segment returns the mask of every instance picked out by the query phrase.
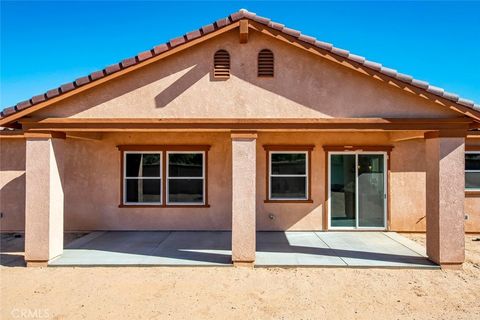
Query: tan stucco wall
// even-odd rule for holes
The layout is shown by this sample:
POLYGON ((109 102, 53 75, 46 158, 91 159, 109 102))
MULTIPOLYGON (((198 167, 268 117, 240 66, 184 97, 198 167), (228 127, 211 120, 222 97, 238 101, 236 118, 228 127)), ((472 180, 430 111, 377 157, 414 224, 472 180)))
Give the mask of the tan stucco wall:
MULTIPOLYGON (((182 52, 37 112, 32 116, 45 117, 111 118, 231 118, 370 117, 457 117, 458 114, 419 97, 305 52, 252 31, 247 44, 239 44, 237 31, 233 31, 182 52), (227 49, 231 56, 231 78, 226 81, 211 81, 213 53, 219 49, 227 49), (257 78, 256 73, 256 61, 258 50, 270 48, 275 56, 275 78, 257 78)), ((120 229, 171 229, 223 230, 231 228, 231 142, 229 133, 180 133, 106 134, 101 142, 67 139, 65 165, 65 230, 120 229), (212 144, 209 154, 209 196, 210 208, 168 209, 119 208, 120 196, 120 159, 116 144, 212 144)), ((325 155, 321 146, 337 144, 393 144, 390 179, 390 198, 391 226, 393 230, 408 231, 423 231, 425 227, 425 147, 422 139, 391 143, 389 133, 292 133, 278 134, 261 132, 258 137, 257 150, 257 228, 263 230, 321 230, 325 198, 325 155), (265 204, 265 154, 262 144, 316 144, 312 156, 312 190, 313 204, 265 204)), ((2 176, 1 207, 6 217, 2 219, 2 230, 24 228, 24 192, 25 144, 20 139, 2 150, 2 176), (5 162, 4 159, 17 159, 14 169, 10 168, 12 161, 5 162)), ((470 218, 466 223, 466 231, 480 230, 480 198, 466 198, 466 205, 470 218)))
POLYGON ((423 139, 396 142, 392 142, 390 134, 386 133, 303 133, 294 134, 290 133, 278 134, 273 134, 262 133, 258 138, 257 155, 258 177, 265 177, 266 164, 265 155, 262 144, 293 144, 301 142, 303 144, 315 144, 316 147, 312 153, 312 192, 313 204, 280 204, 264 203, 266 196, 265 178, 257 180, 257 226, 262 229, 275 230, 317 230, 322 228, 322 218, 324 211, 326 189, 325 164, 326 155, 322 148, 323 145, 390 145, 395 146, 391 153, 389 180, 390 226, 391 230, 402 231, 425 231, 426 198, 425 185, 426 165, 424 161, 425 153, 425 143, 423 139), (270 213, 275 216, 273 220, 269 217, 270 213))
POLYGON ((0 220, 0 231, 22 231, 25 227, 25 153, 26 147, 24 139, 9 138, 7 139, 0 139, 0 212, 4 215, 0 220))
POLYGON ((146 134, 105 134, 103 141, 70 141, 66 157, 65 178, 67 182, 65 189, 65 226, 67 230, 109 229, 114 230, 178 229, 185 230, 191 229, 208 230, 225 230, 231 228, 231 144, 229 135, 221 133, 202 134, 188 133, 166 133, 146 134), (210 208, 119 208, 120 200, 120 151, 115 147, 121 144, 211 144, 211 148, 208 154, 208 184, 210 208))
POLYGON ((426 223, 426 188, 425 190, 427 164, 425 161, 425 140, 421 139, 415 139, 393 143, 394 147, 391 155, 390 164, 390 193, 391 229, 401 231, 425 231, 426 223))
POLYGON ((123 118, 127 117, 142 118, 156 117, 169 118, 213 118, 250 118, 265 117, 269 118, 348 117, 444 117, 459 115, 436 104, 382 82, 306 52, 300 49, 252 31, 247 44, 239 44, 238 31, 232 31, 155 63, 144 69, 134 72, 36 113, 37 116, 77 117, 82 118, 123 118), (210 81, 214 54, 217 49, 227 49, 231 56, 231 78, 226 81, 210 81), (257 78, 257 53, 264 48, 272 49, 275 57, 275 78, 257 78))
MULTIPOLYGON (((105 134, 101 141, 91 141, 67 139, 65 146, 64 194, 65 198, 65 229, 70 231, 81 230, 133 230, 138 229, 229 230, 231 226, 232 183, 231 178, 231 139, 229 133, 173 133, 143 133, 105 134), (120 153, 115 146, 120 144, 211 144, 208 160, 209 208, 119 208, 120 198, 120 153)), ((392 143, 390 133, 274 133, 260 132, 258 136, 256 151, 257 173, 257 230, 321 230, 325 198, 325 154, 321 145, 394 145, 390 161, 389 191, 390 201, 391 229, 398 231, 425 231, 426 196, 425 183, 426 175, 425 140, 417 139, 392 143), (284 204, 264 203, 266 196, 266 153, 263 144, 300 144, 315 144, 312 154, 312 197, 315 203, 297 204, 284 204), (273 221, 269 215, 274 214, 273 221)), ((1 139, 1 167, 2 187, 1 191, 2 231, 18 231, 24 229, 25 189, 25 141, 21 139, 1 139)), ((480 197, 466 197, 465 202, 465 212, 470 216, 465 225, 466 232, 480 232, 480 197)))

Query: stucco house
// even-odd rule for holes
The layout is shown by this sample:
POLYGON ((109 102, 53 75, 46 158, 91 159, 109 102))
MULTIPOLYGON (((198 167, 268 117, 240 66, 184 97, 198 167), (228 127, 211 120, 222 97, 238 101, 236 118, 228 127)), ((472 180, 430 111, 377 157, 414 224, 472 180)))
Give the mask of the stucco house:
POLYGON ((25 250, 27 265, 42 265, 63 252, 63 231, 122 230, 232 230, 232 259, 235 264, 250 264, 255 262, 255 233, 259 230, 385 230, 427 233, 427 252, 430 259, 441 266, 455 266, 464 262, 464 232, 480 232, 480 106, 443 90, 254 14, 243 10, 132 57, 3 110, 0 118, 1 192, 1 231, 25 231, 25 250))

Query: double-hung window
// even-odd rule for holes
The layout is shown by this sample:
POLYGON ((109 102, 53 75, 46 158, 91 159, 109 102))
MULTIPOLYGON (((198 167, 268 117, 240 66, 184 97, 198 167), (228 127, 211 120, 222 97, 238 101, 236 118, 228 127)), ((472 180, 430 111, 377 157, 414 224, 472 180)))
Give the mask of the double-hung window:
POLYGON ((310 201, 309 181, 310 169, 310 150, 307 145, 303 151, 301 147, 294 147, 284 150, 280 150, 281 146, 272 148, 264 147, 267 149, 268 165, 268 179, 267 183, 268 201, 310 201))
POLYGON ((141 152, 133 151, 124 153, 124 204, 162 204, 162 153, 158 152, 141 152))
POLYGON ((205 171, 204 162, 205 154, 203 151, 197 152, 176 152, 167 152, 168 161, 167 190, 167 204, 204 204, 205 194, 205 171))
POLYGON ((466 151, 465 158, 465 186, 467 191, 480 191, 480 151, 466 151))

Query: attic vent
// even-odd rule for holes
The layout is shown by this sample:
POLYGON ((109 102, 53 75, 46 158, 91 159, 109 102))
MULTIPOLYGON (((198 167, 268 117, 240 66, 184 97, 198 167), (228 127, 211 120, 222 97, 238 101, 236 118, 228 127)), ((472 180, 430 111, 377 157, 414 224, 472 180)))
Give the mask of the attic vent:
POLYGON ((228 79, 230 74, 230 56, 228 52, 227 51, 222 49, 217 51, 214 56, 214 78, 221 79, 228 79))
POLYGON ((259 52, 258 57, 258 77, 273 77, 274 75, 274 57, 272 51, 267 49, 264 49, 259 52))

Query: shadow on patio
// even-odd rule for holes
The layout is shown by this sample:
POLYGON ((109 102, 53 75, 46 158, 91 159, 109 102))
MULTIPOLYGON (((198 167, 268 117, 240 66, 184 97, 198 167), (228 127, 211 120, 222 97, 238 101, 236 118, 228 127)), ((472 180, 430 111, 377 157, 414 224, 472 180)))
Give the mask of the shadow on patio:
MULTIPOLYGON (((424 248, 395 233, 387 232, 257 232, 257 251, 256 266, 262 267, 281 266, 367 267, 437 268, 424 256, 424 248)), ((145 231, 143 232, 94 232, 76 240, 66 246, 63 255, 53 260, 49 265, 58 266, 73 265, 77 266, 112 265, 156 265, 179 266, 226 266, 231 265, 231 232, 172 231, 145 231)))

